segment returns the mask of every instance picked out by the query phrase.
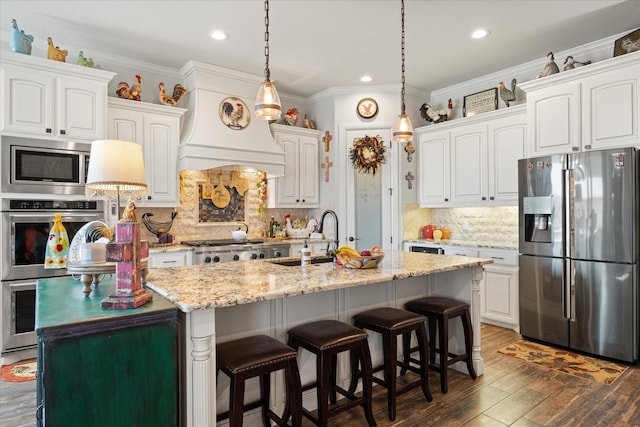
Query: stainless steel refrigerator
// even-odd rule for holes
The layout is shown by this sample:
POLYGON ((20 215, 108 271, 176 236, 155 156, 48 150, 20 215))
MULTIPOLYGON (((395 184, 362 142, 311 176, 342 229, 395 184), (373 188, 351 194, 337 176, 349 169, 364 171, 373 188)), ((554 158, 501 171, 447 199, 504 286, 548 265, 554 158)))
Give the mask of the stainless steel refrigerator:
POLYGON ((638 362, 638 305, 639 296, 637 267, 638 245, 638 154, 634 148, 624 148, 519 160, 519 253, 520 319, 521 334, 526 337, 588 353, 629 362, 638 362))

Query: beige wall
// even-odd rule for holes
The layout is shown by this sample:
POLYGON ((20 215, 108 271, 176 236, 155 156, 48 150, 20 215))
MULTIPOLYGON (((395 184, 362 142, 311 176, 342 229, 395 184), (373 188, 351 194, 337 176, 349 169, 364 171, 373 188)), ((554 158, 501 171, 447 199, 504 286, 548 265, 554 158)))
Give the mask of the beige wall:
POLYGON ((450 228, 452 232, 451 238, 457 240, 502 242, 509 243, 518 243, 518 206, 473 208, 457 208, 435 209, 419 208, 418 204, 406 204, 404 208, 404 240, 422 239, 422 226, 429 224, 450 228))

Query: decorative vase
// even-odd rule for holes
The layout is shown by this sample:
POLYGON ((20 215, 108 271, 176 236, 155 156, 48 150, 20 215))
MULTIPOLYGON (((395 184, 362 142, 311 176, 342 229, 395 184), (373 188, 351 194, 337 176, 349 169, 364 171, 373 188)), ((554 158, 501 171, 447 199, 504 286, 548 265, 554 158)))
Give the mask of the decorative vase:
POLYGON ((31 55, 32 45, 34 38, 32 35, 28 35, 24 33, 24 31, 20 30, 16 20, 12 19, 13 28, 10 39, 10 47, 11 51, 28 55, 31 55))

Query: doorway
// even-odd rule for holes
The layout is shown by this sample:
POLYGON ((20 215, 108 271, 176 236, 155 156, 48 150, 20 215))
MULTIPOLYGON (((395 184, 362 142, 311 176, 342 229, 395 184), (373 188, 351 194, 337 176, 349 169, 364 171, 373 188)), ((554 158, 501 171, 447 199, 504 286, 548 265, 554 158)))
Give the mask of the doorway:
POLYGON ((394 224, 398 223, 399 207, 398 192, 394 190, 397 186, 396 171, 396 157, 391 139, 391 133, 390 128, 374 128, 360 129, 346 128, 342 134, 346 153, 345 160, 346 192, 346 231, 344 244, 353 246, 360 250, 378 246, 387 251, 397 247, 394 237, 398 232, 394 224), (355 169, 349 156, 350 150, 355 140, 366 136, 379 137, 385 148, 384 157, 385 161, 378 167, 375 173, 366 173, 355 169))

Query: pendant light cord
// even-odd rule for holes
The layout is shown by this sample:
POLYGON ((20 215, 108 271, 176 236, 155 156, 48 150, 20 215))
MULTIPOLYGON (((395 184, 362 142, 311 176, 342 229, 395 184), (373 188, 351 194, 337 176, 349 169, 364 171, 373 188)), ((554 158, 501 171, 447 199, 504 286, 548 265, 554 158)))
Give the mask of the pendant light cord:
POLYGON ((401 70, 402 74, 401 83, 401 113, 405 114, 406 110, 405 105, 405 32, 404 9, 404 0, 401 0, 401 65, 402 63, 401 70))
POLYGON ((266 81, 270 81, 269 58, 269 0, 265 0, 264 9, 265 7, 265 33, 264 37, 265 45, 264 51, 265 59, 265 68, 264 75, 266 81))

